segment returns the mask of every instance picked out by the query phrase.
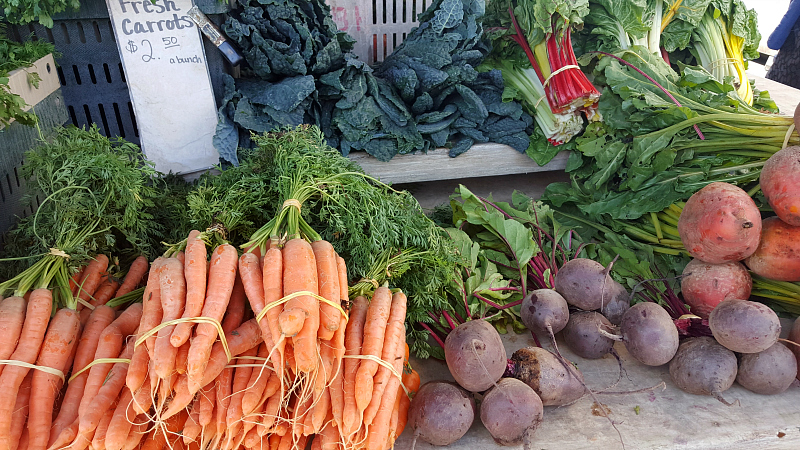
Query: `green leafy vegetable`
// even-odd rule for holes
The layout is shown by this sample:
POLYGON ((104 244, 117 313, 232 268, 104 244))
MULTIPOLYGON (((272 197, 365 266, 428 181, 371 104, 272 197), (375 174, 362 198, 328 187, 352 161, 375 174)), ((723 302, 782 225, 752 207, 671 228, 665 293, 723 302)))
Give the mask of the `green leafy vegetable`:
POLYGON ((158 192, 151 184, 156 173, 135 145, 119 140, 112 141, 102 136, 96 126, 88 130, 71 127, 58 129, 54 140, 27 153, 22 175, 28 182, 28 191, 24 200, 36 213, 23 219, 7 235, 5 248, 7 280, 0 284, 0 294, 14 293, 19 296, 34 288, 53 287, 56 303, 70 305, 73 300, 69 290, 69 276, 96 254, 113 250, 115 254, 135 255, 152 252, 150 236, 162 229, 150 212, 158 192))

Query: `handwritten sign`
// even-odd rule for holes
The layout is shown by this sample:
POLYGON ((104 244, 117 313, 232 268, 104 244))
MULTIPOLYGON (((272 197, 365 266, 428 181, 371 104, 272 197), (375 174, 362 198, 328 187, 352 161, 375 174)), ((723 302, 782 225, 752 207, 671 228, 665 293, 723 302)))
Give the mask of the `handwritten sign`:
POLYGON ((139 131, 142 150, 155 165, 157 170, 164 172, 189 173, 209 168, 219 163, 219 155, 212 142, 217 122, 216 109, 201 37, 195 23, 185 14, 192 6, 192 0, 106 0, 122 61, 139 131))

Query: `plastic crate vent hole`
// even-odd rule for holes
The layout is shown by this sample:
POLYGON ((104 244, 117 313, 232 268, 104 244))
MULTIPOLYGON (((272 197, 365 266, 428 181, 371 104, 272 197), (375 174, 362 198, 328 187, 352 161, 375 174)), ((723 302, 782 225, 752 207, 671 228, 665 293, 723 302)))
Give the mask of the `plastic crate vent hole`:
POLYGON ((417 18, 429 5, 429 0, 328 0, 334 21, 340 30, 348 32, 356 41, 353 52, 362 60, 369 64, 373 64, 384 60, 405 38, 408 32, 418 24, 417 18))
POLYGON ((91 127, 95 122, 105 136, 120 136, 135 144, 140 144, 137 129, 124 73, 110 20, 106 17, 93 15, 85 18, 56 20, 51 30, 40 25, 14 26, 9 27, 10 35, 18 40, 45 39, 51 41, 62 56, 56 60, 59 80, 70 123, 78 127, 91 127))

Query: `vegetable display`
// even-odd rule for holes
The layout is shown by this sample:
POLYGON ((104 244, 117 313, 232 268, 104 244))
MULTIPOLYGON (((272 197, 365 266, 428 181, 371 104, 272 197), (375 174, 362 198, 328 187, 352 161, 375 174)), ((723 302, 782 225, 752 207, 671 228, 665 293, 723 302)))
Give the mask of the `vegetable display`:
MULTIPOLYGON (((486 23, 493 31, 489 33, 494 48, 484 67, 501 69, 507 85, 506 98, 519 100, 535 118, 538 126, 534 136, 533 147, 548 148, 546 144, 537 145, 535 141, 541 134, 553 146, 558 146, 569 141, 583 130, 583 113, 590 122, 601 119, 596 109, 600 93, 587 78, 578 65, 573 51, 571 37, 573 27, 581 27, 583 18, 588 12, 587 1, 569 2, 565 1, 547 2, 532 0, 525 0, 512 4, 501 2, 489 2, 486 23)), ((545 164, 548 159, 532 153, 532 157, 538 164, 545 164)), ((554 152, 548 150, 549 159, 555 156, 554 152)))
POLYGON ((483 0, 440 0, 432 3, 426 12, 419 17, 420 23, 381 65, 374 70, 349 53, 354 41, 345 33, 337 31, 327 5, 320 1, 309 2, 249 0, 243 9, 228 17, 222 29, 242 48, 248 66, 247 77, 238 79, 227 78, 215 143, 224 159, 237 164, 236 147, 249 147, 249 132, 263 133, 276 127, 315 123, 322 129, 330 144, 346 155, 352 150, 363 150, 382 161, 389 161, 393 156, 448 146, 453 157, 469 149, 475 142, 499 142, 523 152, 529 147, 528 129, 533 122, 519 104, 503 102, 503 80, 498 72, 479 73, 475 69, 489 51, 483 39, 481 21, 485 8, 483 0))
MULTIPOLYGON (((610 425, 624 448, 625 438, 601 395, 649 394, 666 385, 731 406, 728 389, 735 383, 759 395, 781 395, 798 375, 799 320, 783 340, 780 317, 800 313, 800 226, 797 222, 799 136, 792 118, 778 115, 769 94, 756 90, 743 72, 758 40, 754 14, 739 0, 512 0, 435 0, 386 61, 371 68, 351 54, 353 39, 337 30, 326 2, 318 0, 246 0, 224 19, 223 29, 246 55, 240 78, 225 76, 216 137, 223 165, 193 181, 157 173, 135 145, 101 135, 100 129, 58 128, 53 138, 27 153, 20 174, 29 191, 24 199, 30 213, 4 235, 0 273, 0 450, 111 450, 392 449, 407 426, 409 441, 449 446, 465 435, 478 418, 497 444, 533 447, 552 410, 592 398, 591 413, 610 425), (568 183, 550 183, 540 201, 515 191, 507 202, 458 186, 447 204, 428 216, 414 197, 371 176, 346 156, 361 150, 385 162, 398 155, 446 147, 453 158, 481 142, 504 143, 542 163, 569 149, 568 183), (634 391, 615 390, 629 363, 654 368, 666 382, 634 391), (620 363, 618 381, 599 389, 590 367, 602 358, 620 363), (448 375, 417 372, 411 365, 431 356, 456 382, 428 379, 448 375)), ((11 59, 25 60, 36 44, 24 44, 11 59)))

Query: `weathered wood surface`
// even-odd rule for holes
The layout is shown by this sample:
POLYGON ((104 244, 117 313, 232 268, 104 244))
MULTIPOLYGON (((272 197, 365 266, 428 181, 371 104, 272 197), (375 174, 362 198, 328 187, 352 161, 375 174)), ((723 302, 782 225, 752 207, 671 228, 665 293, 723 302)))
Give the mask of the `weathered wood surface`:
POLYGON ((19 95, 26 104, 22 109, 26 112, 60 88, 60 82, 57 74, 56 65, 52 54, 48 54, 34 62, 32 66, 16 69, 9 73, 8 87, 11 93, 19 95), (37 86, 33 84, 28 79, 34 73, 38 75, 40 79, 37 86))
MULTIPOLYGON (((560 171, 565 169, 569 153, 563 152, 543 167, 539 166, 526 155, 518 152, 507 145, 488 143, 476 145, 463 154, 455 158, 449 158, 446 149, 437 149, 424 154, 398 155, 389 162, 381 162, 362 151, 349 154, 350 159, 358 163, 369 174, 389 183, 416 183, 421 182, 532 173, 546 171, 560 171)), ((756 80, 756 88, 768 91, 783 114, 791 115, 800 100, 800 90, 760 77, 750 76, 756 80)))
MULTIPOLYGON (((666 449, 742 450, 749 449, 800 449, 800 385, 797 381, 783 394, 772 396, 757 395, 736 384, 722 395, 730 402, 739 401, 741 406, 726 406, 711 397, 691 395, 680 390, 672 383, 667 366, 649 367, 632 360, 622 344, 618 342, 615 348, 621 357, 627 374, 611 391, 629 391, 652 387, 664 381, 666 387, 649 392, 623 395, 598 395, 599 400, 609 409, 627 449, 645 450, 666 449)), ((573 405, 564 407, 545 407, 543 422, 536 431, 530 448, 538 450, 621 449, 620 437, 606 418, 599 415, 590 396, 586 396, 573 405)), ((620 376, 617 361, 609 355, 599 360, 588 360, 576 357, 560 339, 559 349, 565 357, 576 363, 589 387, 598 391, 614 384, 620 376)), ((523 449, 522 445, 507 447, 496 445, 477 415, 473 426, 463 438, 446 448, 453 450, 486 450, 523 449)), ((439 379, 453 380, 445 364, 434 360, 411 362, 421 375, 422 382, 439 379)), ((529 334, 517 335, 511 334, 502 336, 508 355, 520 348, 535 345, 529 334)), ((395 444, 395 450, 411 449, 412 433, 407 428, 395 444)), ((417 450, 432 450, 439 449, 420 440, 416 444, 417 450)), ((791 321, 782 320, 785 335, 791 327, 791 321)), ((543 336, 539 338, 546 348, 552 349, 543 336)))
POLYGON ((568 153, 562 152, 544 167, 538 165, 525 154, 521 153, 506 145, 488 143, 475 145, 471 149, 455 158, 449 158, 447 149, 437 149, 424 154, 397 155, 389 163, 381 162, 363 152, 350 153, 350 158, 361 166, 368 174, 375 176, 388 183, 412 183, 428 181, 457 179, 561 170, 565 169, 568 153))

